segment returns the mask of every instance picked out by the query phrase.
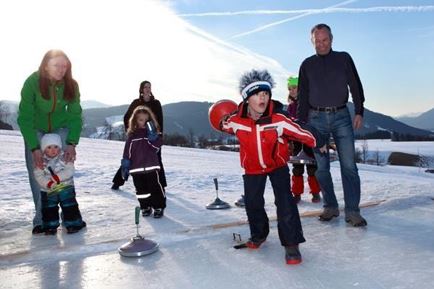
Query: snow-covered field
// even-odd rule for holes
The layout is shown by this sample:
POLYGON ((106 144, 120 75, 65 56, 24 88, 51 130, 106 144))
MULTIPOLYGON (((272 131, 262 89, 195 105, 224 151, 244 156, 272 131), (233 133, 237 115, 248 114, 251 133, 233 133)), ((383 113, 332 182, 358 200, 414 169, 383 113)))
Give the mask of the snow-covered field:
MULTIPOLYGON (((248 225, 236 225, 219 228, 212 225, 233 223, 246 220, 244 209, 233 206, 227 210, 206 210, 205 205, 215 199, 214 177, 219 179, 219 198, 232 204, 239 198, 243 188, 238 153, 171 147, 163 146, 163 157, 169 185, 167 189, 168 207, 163 219, 141 218, 140 233, 149 239, 159 242, 160 250, 156 253, 140 258, 124 258, 117 253, 117 248, 135 235, 134 208, 138 203, 134 194, 134 188, 130 180, 119 192, 110 190, 111 180, 118 167, 123 146, 122 142, 82 138, 78 150, 76 185, 81 212, 89 227, 73 236, 60 229, 56 236, 32 235, 33 204, 25 170, 23 140, 17 131, 0 131, 0 288, 238 288, 309 288, 368 288, 432 288, 434 269, 434 176, 418 168, 384 166, 358 165, 362 184, 362 202, 385 200, 380 205, 361 209, 369 224, 366 228, 348 227, 341 216, 330 223, 321 223, 315 218, 303 216, 302 221, 306 242, 300 246, 304 260, 300 266, 285 265, 283 250, 278 240, 276 222, 271 222, 271 233, 266 243, 258 250, 235 250, 231 234, 239 233, 245 241, 249 235, 248 225)), ((387 141, 377 141, 375 146, 370 144, 369 150, 414 152, 414 143, 400 143, 401 149, 390 148, 394 144, 387 141)), ((338 162, 333 162, 332 171, 339 202, 343 206, 342 188, 338 162)), ((299 206, 301 214, 321 209, 321 204, 311 204, 306 192, 299 206)), ((266 207, 270 217, 275 217, 275 212, 271 188, 266 186, 266 207)), ((427 143, 425 154, 434 156, 434 143, 427 143)), ((419 147, 422 154, 422 143, 416 143, 419 147)))
MULTIPOLYGON (((434 158, 434 142, 425 141, 423 142, 393 142, 387 139, 388 140, 367 140, 366 142, 368 153, 367 159, 375 159, 374 155, 377 153, 384 163, 386 163, 389 156, 392 152, 400 152, 419 156, 423 157, 427 157, 434 158)), ((361 140, 357 140, 355 145, 361 152, 365 141, 361 140)))

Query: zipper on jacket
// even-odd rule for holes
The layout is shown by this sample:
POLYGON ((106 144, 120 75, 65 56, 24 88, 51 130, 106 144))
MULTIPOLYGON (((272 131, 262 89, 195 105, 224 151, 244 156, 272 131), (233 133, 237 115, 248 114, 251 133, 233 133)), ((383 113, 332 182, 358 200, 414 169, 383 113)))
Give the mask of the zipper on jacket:
POLYGON ((258 158, 260 164, 263 169, 266 169, 267 167, 264 163, 262 151, 261 137, 260 130, 260 125, 258 124, 256 124, 256 140, 257 144, 258 158))
POLYGON ((55 110, 57 100, 57 96, 56 92, 57 88, 55 85, 53 85, 52 90, 52 95, 53 101, 52 108, 48 115, 48 132, 51 132, 52 128, 51 117, 52 114, 55 110))

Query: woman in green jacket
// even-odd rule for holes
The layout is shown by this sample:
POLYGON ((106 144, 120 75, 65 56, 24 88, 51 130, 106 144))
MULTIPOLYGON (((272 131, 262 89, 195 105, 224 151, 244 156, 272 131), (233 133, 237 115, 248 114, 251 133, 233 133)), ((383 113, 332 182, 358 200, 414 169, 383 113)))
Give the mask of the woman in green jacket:
POLYGON ((17 121, 25 142, 25 154, 28 173, 36 211, 33 223, 33 234, 45 232, 42 226, 42 220, 40 196, 40 189, 34 177, 33 171, 35 167, 43 168, 43 156, 40 146, 40 139, 43 134, 52 132, 61 135, 65 152, 64 157, 64 162, 74 162, 76 155, 75 147, 78 143, 82 126, 82 110, 80 104, 80 95, 77 82, 72 78, 71 63, 66 54, 60 50, 50 50, 44 56, 38 70, 30 75, 26 80, 21 91, 21 98, 17 121))

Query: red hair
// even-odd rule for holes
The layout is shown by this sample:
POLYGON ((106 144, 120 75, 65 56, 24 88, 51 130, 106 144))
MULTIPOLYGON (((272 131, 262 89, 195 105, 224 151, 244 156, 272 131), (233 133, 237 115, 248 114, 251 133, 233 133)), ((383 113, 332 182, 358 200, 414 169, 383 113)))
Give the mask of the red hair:
POLYGON ((63 51, 55 49, 56 50, 50 50, 45 54, 39 67, 39 77, 40 75, 39 84, 40 90, 42 95, 44 99, 50 99, 49 89, 51 81, 47 73, 45 68, 47 67, 49 60, 56 57, 61 56, 65 58, 67 62, 67 69, 63 79, 64 85, 64 99, 68 101, 72 101, 76 95, 76 89, 77 85, 76 81, 72 77, 71 67, 71 63, 67 55, 63 51))

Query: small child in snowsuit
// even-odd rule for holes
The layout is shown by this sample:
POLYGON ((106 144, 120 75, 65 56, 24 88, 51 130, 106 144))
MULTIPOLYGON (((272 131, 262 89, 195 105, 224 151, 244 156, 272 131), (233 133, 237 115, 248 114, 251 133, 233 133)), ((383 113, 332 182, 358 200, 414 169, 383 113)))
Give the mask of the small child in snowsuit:
POLYGON ((251 237, 245 245, 249 248, 256 249, 265 241, 269 233, 269 221, 264 206, 264 194, 267 176, 269 177, 275 197, 275 204, 277 208, 278 231, 281 245, 285 247, 285 258, 287 264, 299 264, 302 260, 299 248, 299 243, 305 242, 303 235, 298 209, 290 192, 290 180, 287 162, 289 158, 288 139, 295 139, 314 147, 321 147, 320 151, 325 151, 325 146, 321 137, 317 138, 310 132, 284 115, 283 110, 283 105, 279 102, 271 100, 271 90, 274 85, 272 77, 266 70, 262 71, 252 70, 241 77, 239 88, 244 101, 239 104, 237 112, 224 118, 222 122, 222 130, 228 133, 233 134, 238 138, 240 145, 240 162, 246 173, 243 175, 244 185, 245 206, 250 228, 251 237))
MULTIPOLYGON (((304 164, 294 163, 292 171, 292 187, 291 191, 297 204, 299 202, 304 191, 304 181, 303 177, 304 171, 304 164)), ((297 98, 298 80, 298 76, 290 76, 287 81, 288 89, 289 93, 288 98, 288 106, 287 111, 289 116, 294 119, 296 118, 296 114, 298 102, 297 98)), ((317 203, 321 201, 320 192, 320 187, 315 175, 317 168, 316 162, 315 164, 306 164, 308 179, 307 179, 312 197, 311 202, 317 203)), ((296 156, 303 150, 304 153, 311 158, 314 159, 314 156, 312 148, 297 141, 293 141, 292 148, 292 155, 296 156)))
POLYGON ((164 210, 166 206, 166 200, 165 191, 161 183, 159 175, 160 165, 158 153, 162 145, 162 140, 158 122, 152 111, 147 106, 138 106, 133 112, 129 120, 129 127, 127 133, 128 138, 125 144, 123 156, 121 163, 122 176, 126 181, 130 173, 132 176, 137 196, 143 216, 150 216, 154 210, 153 218, 161 218, 164 214, 164 210))
POLYGON ((34 173, 36 179, 41 188, 42 215, 43 225, 43 229, 46 235, 52 235, 56 234, 59 223, 59 204, 63 213, 63 224, 69 234, 77 232, 87 225, 82 219, 77 202, 73 178, 74 172, 74 166, 73 162, 65 163, 63 159, 62 143, 61 138, 58 134, 49 133, 44 135, 41 139, 41 149, 44 155, 44 169, 35 168, 34 173))

